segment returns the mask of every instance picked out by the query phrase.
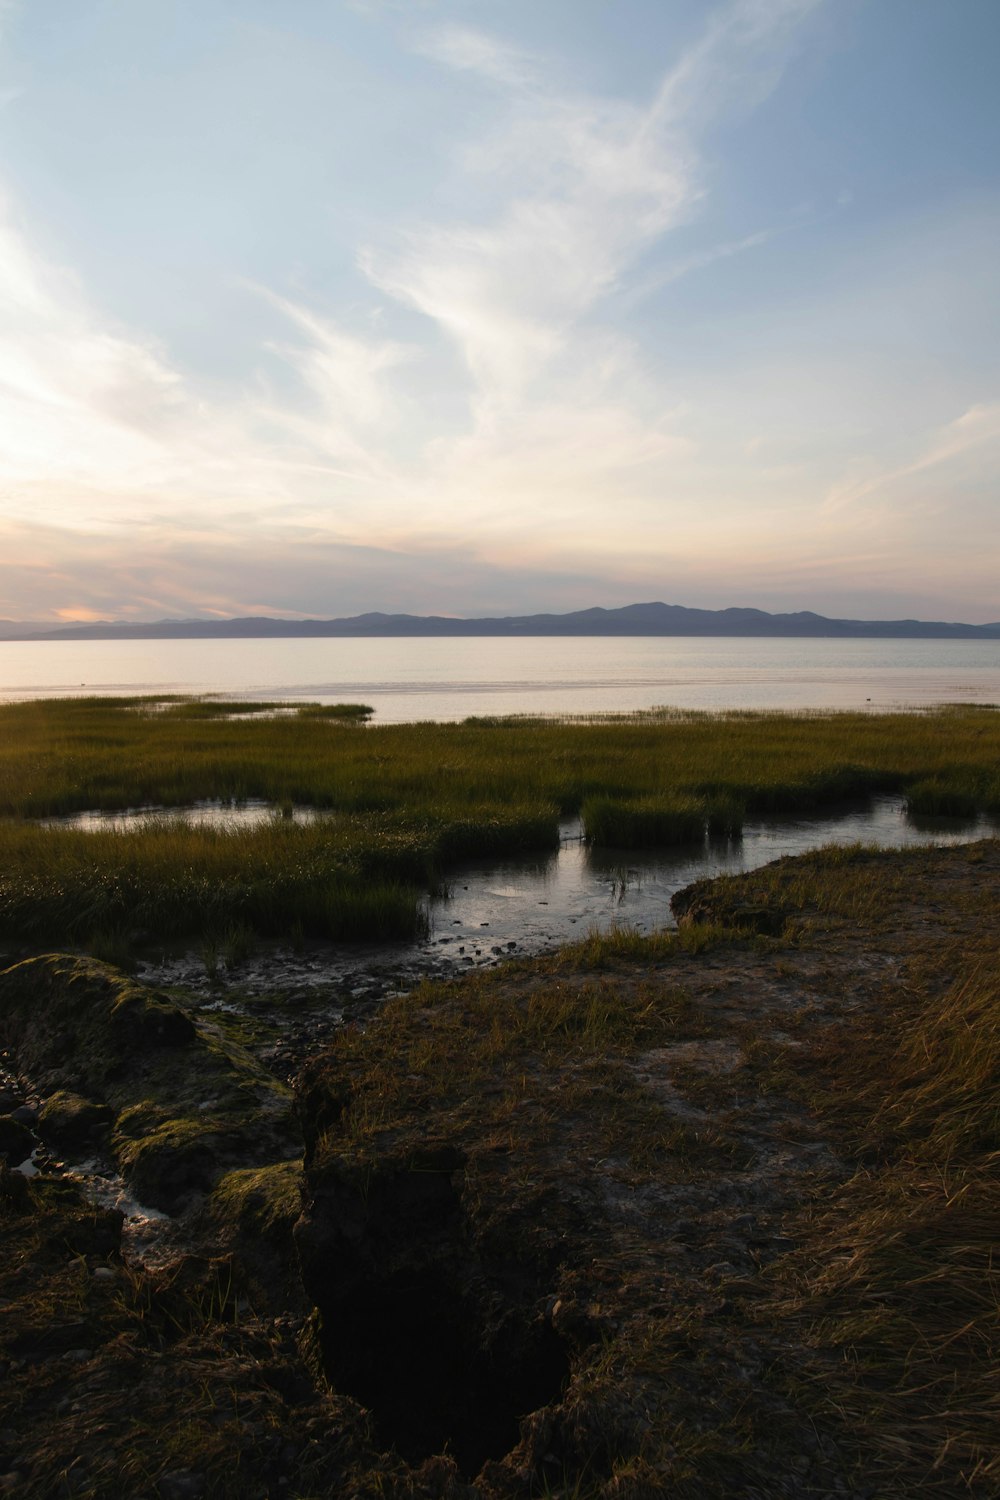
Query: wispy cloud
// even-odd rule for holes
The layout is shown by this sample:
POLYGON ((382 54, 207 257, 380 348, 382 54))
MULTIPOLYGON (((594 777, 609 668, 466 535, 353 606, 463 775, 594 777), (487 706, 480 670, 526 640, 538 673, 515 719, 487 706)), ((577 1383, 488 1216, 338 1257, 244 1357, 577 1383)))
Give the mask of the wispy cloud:
POLYGON ((367 485, 386 476, 386 467, 362 436, 390 417, 382 376, 408 357, 408 351, 389 340, 362 341, 288 299, 270 297, 299 336, 274 349, 301 381, 294 395, 275 396, 261 381, 222 399, 175 366, 164 349, 114 325, 91 304, 73 272, 45 263, 7 205, 0 205, 0 479, 5 517, 37 517, 40 506, 51 520, 90 530, 157 522, 182 530, 189 521, 202 528, 227 516, 257 525, 289 507, 305 510, 318 500, 332 473, 367 485))
POLYGON ((646 119, 646 129, 654 132, 672 126, 698 131, 717 116, 756 107, 772 93, 783 74, 802 22, 825 0, 732 0, 710 15, 701 36, 665 75, 646 119))
POLYGON ((259 292, 271 302, 306 339, 300 344, 274 344, 274 348, 286 362, 294 366, 310 389, 331 429, 345 422, 368 428, 385 421, 390 414, 390 401, 384 378, 387 372, 414 358, 417 351, 393 340, 356 337, 302 304, 258 287, 259 292))
POLYGON ((666 142, 645 130, 645 112, 621 101, 571 95, 527 84, 532 75, 526 61, 510 62, 504 49, 486 38, 463 31, 461 50, 452 39, 435 54, 451 66, 475 67, 495 81, 510 84, 505 125, 462 155, 466 172, 508 189, 508 197, 494 217, 482 222, 416 225, 400 236, 396 245, 369 246, 360 257, 363 270, 381 290, 430 317, 457 346, 483 397, 502 402, 515 398, 565 350, 573 327, 615 283, 622 271, 655 237, 680 220, 699 194, 692 166, 680 141, 666 142))
MULTIPOLYGON (((543 62, 493 36, 468 28, 447 27, 422 39, 421 50, 449 68, 476 71, 496 86, 507 101, 502 124, 460 152, 460 165, 471 178, 507 192, 498 210, 475 222, 413 224, 392 242, 367 246, 360 266, 379 289, 429 317, 454 344, 476 383, 480 415, 490 420, 495 406, 509 405, 561 361, 572 363, 574 330, 598 313, 602 302, 650 245, 690 218, 704 192, 698 160, 698 138, 711 118, 762 100, 774 87, 787 60, 796 29, 821 0, 735 0, 710 17, 702 35, 668 72, 648 106, 572 92, 548 76, 543 62)), ((700 255, 679 258, 665 274, 672 280, 716 257, 732 256, 764 241, 766 231, 700 255)))
POLYGON ((765 229, 732 241, 727 241, 670 261, 651 275, 630 283, 623 291, 618 301, 621 306, 632 307, 669 284, 720 261, 724 261, 762 247, 771 241, 779 231, 765 229))
POLYGON ((45 264, 32 250, 4 204, 0 203, 0 396, 0 446, 6 483, 35 478, 42 472, 49 480, 81 480, 99 473, 111 484, 154 463, 183 400, 179 381, 154 346, 111 328, 92 312, 74 275, 45 264))
MULTIPOLYGON (((321 312, 305 294, 243 284, 249 317, 271 318, 254 366, 227 388, 204 381, 165 347, 104 315, 71 271, 47 264, 9 203, 0 215, 0 615, 64 609, 110 614, 247 613, 257 610, 344 613, 378 603, 423 610, 444 599, 458 612, 576 602, 567 590, 613 579, 620 600, 689 585, 703 595, 741 581, 752 558, 759 578, 831 577, 848 557, 862 574, 890 576, 900 528, 899 506, 874 515, 860 501, 989 444, 1000 432, 1000 407, 982 401, 899 464, 874 459, 816 511, 835 465, 802 452, 803 415, 823 429, 825 398, 808 393, 790 417, 787 365, 751 414, 746 372, 713 368, 666 385, 665 364, 622 333, 615 314, 659 284, 770 245, 770 228, 671 255, 672 233, 695 218, 710 181, 699 156, 713 121, 765 99, 791 61, 801 27, 820 0, 737 0, 707 13, 702 33, 642 102, 584 92, 555 64, 472 27, 425 29, 416 46, 439 67, 482 82, 491 124, 453 147, 449 192, 427 202, 477 203, 476 214, 430 213, 390 231, 372 230, 358 260, 368 281, 346 312, 326 298, 321 312), (665 268, 648 280, 650 250, 665 268)), ((411 34, 413 8, 389 6, 411 34)))
MULTIPOLYGON (((1000 401, 975 405, 939 430, 912 460, 898 466, 886 467, 870 462, 866 466, 870 472, 861 477, 856 476, 833 487, 823 502, 822 512, 827 515, 841 514, 874 497, 889 497, 902 481, 946 465, 982 449, 1000 445, 1000 401)), ((996 474, 996 454, 988 458, 990 472, 996 474)))
POLYGON ((538 86, 543 76, 537 59, 527 52, 486 33, 467 26, 449 25, 424 34, 416 43, 416 50, 427 57, 458 70, 468 70, 504 86, 520 89, 538 86))
MULTIPOLYGON (((0 224, 0 426, 9 521, 44 516, 80 535, 109 536, 126 524, 134 549, 197 543, 213 556, 218 537, 239 527, 271 557, 296 527, 337 546, 367 542, 415 556, 461 529, 474 547, 505 548, 525 565, 572 534, 580 540, 578 566, 621 545, 608 500, 651 519, 663 489, 692 463, 697 447, 633 347, 601 316, 603 303, 647 248, 693 212, 703 190, 697 163, 695 112, 729 72, 774 78, 767 36, 785 46, 790 19, 808 6, 743 0, 725 8, 647 106, 560 87, 545 60, 468 26, 425 31, 418 45, 427 57, 486 80, 500 102, 500 123, 456 152, 455 168, 474 189, 488 183, 494 209, 473 222, 426 221, 367 245, 359 259, 372 285, 394 302, 423 314, 461 356, 470 417, 463 428, 433 434, 400 462, 393 440, 407 419, 404 377, 420 403, 415 343, 343 325, 299 298, 256 289, 285 319, 290 333, 267 346, 295 379, 270 380, 263 369, 224 399, 175 365, 166 350, 101 316, 71 272, 44 264, 9 209, 0 224)), ((166 603, 156 591, 143 588, 141 598, 166 603)))

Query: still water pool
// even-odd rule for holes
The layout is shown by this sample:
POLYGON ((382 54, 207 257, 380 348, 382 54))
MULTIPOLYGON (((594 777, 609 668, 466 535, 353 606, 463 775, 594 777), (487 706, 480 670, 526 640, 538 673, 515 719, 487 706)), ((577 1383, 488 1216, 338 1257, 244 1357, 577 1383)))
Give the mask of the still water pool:
POLYGON ((961 822, 954 819, 912 820, 900 797, 874 797, 869 805, 819 817, 747 823, 741 839, 706 839, 703 844, 654 851, 597 849, 584 842, 579 822, 563 825, 559 852, 546 858, 474 864, 451 877, 446 896, 428 901, 432 943, 464 946, 466 956, 515 943, 519 950, 535 951, 550 944, 578 939, 591 929, 603 931, 620 924, 646 932, 673 925, 669 900, 674 893, 698 879, 754 869, 784 855, 800 854, 825 845, 871 843, 887 848, 967 841, 995 833, 995 827, 985 820, 961 822))
MULTIPOLYGON (((673 925, 669 898, 697 879, 751 870, 785 855, 801 854, 823 846, 863 843, 889 848, 970 841, 996 834, 996 826, 987 820, 911 819, 900 797, 878 796, 868 803, 819 816, 746 823, 742 838, 657 850, 596 849, 584 841, 579 820, 563 824, 557 853, 469 863, 448 872, 443 892, 425 897, 428 935, 415 943, 346 948, 314 943, 300 953, 270 951, 241 961, 226 981, 246 993, 265 993, 281 987, 333 986, 344 994, 372 998, 408 986, 421 974, 444 976, 501 962, 505 957, 538 953, 597 931, 627 926, 645 933, 673 925)), ((142 974, 151 981, 191 985, 205 982, 204 964, 192 955, 147 961, 142 974)), ((193 816, 226 822, 276 816, 273 810, 261 804, 241 809, 193 809, 193 816)), ((89 827, 123 817, 88 813, 89 827)))

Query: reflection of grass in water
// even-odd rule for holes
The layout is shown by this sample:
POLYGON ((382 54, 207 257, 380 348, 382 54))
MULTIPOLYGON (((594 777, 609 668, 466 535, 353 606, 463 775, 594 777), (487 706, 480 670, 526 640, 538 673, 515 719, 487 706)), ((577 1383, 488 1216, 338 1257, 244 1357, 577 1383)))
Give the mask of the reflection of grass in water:
POLYGON ((613 904, 621 905, 630 889, 637 890, 641 887, 641 876, 639 870, 623 866, 616 866, 610 873, 611 899, 613 904))
POLYGON ((415 895, 461 859, 556 848, 559 814, 583 812, 588 838, 599 845, 637 847, 738 835, 744 815, 814 809, 888 789, 908 795, 913 809, 1000 811, 1000 714, 973 708, 895 715, 660 714, 593 723, 517 720, 363 727, 358 707, 310 705, 272 715, 269 704, 135 698, 48 700, 0 706, 0 808, 11 820, 79 811, 261 798, 279 809, 275 817, 256 829, 195 829, 160 820, 121 831, 40 830, 23 821, 0 823, 0 927, 32 941, 82 941, 143 930, 156 937, 186 932, 223 934, 232 928, 344 938, 412 935, 422 924, 415 895), (289 814, 304 803, 338 816, 301 828, 289 814))

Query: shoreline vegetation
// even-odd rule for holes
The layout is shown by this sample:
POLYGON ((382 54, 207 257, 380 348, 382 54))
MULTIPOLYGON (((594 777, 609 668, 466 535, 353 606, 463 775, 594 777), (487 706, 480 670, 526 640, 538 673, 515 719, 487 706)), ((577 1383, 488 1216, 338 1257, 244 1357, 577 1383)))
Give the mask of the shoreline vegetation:
POLYGON ((24 956, 0 970, 0 1488, 18 1497, 259 1500, 834 1500, 991 1500, 1000 1491, 996 1231, 1000 1218, 1000 841, 915 850, 827 849, 689 887, 673 899, 678 928, 645 937, 626 929, 396 996, 310 1059, 291 1087, 267 1063, 275 1025, 305 1025, 307 1001, 241 1005, 237 981, 222 1008, 182 990, 155 990, 79 950, 148 922, 152 930, 203 930, 233 920, 288 934, 297 908, 331 935, 390 929, 419 887, 471 852, 544 847, 564 814, 582 812, 592 839, 665 841, 735 835, 743 813, 809 808, 890 789, 915 813, 1000 811, 1000 712, 970 707, 897 715, 668 714, 594 723, 523 720, 395 726, 191 700, 47 700, 0 709, 0 918, 24 956), (261 797, 275 817, 254 830, 198 829, 159 815, 129 832, 40 827, 35 817, 261 797), (127 1251, 120 1212, 97 1206, 66 1168, 87 1157, 168 1216, 162 1253, 143 1265, 127 1251), (355 914, 350 893, 376 902, 392 888, 401 904, 355 914), (284 813, 304 803, 330 815, 300 826, 284 813), (33 1176, 12 1170, 33 1147, 33 1176))
POLYGON ((1000 712, 971 705, 897 714, 649 713, 597 721, 502 718, 447 724, 367 725, 364 705, 286 705, 177 697, 43 700, 0 706, 0 939, 89 946, 95 953, 127 953, 130 944, 187 937, 230 943, 234 934, 282 939, 391 940, 418 935, 423 919, 419 898, 461 860, 556 848, 560 818, 580 814, 586 836, 597 844, 626 848, 739 836, 743 818, 821 809, 881 792, 901 793, 912 816, 1000 816, 1000 712), (271 804, 275 816, 257 827, 194 827, 168 811, 205 801, 238 806, 251 798, 271 804), (157 813, 126 829, 85 830, 37 822, 91 810, 144 809, 157 813), (301 805, 326 815, 305 825, 290 816, 301 805))

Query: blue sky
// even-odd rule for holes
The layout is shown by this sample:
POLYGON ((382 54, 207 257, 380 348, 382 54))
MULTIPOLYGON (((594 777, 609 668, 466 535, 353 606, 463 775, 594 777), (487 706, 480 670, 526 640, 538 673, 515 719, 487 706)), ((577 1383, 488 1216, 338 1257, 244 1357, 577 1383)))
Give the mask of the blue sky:
POLYGON ((477 615, 662 599, 711 607, 739 604, 877 618, 1000 619, 1000 232, 1000 7, 995 0, 274 0, 0 0, 0 617, 32 619, 264 613, 338 615, 370 608, 477 615))

